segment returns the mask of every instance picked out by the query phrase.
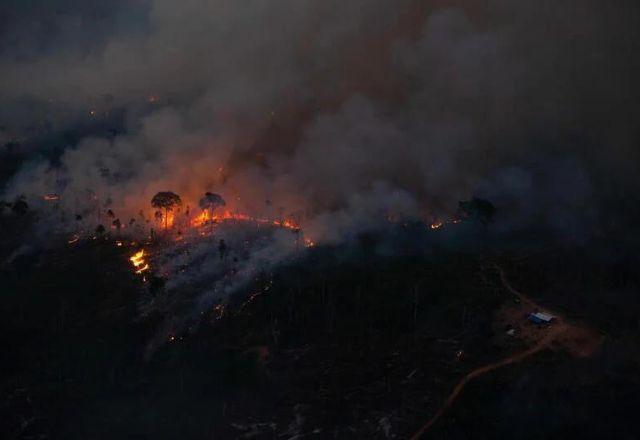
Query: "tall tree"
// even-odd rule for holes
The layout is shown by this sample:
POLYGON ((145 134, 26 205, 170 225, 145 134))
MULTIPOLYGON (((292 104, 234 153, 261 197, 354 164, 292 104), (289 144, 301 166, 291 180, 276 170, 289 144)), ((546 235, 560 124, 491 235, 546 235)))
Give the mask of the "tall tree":
POLYGON ((200 199, 199 203, 200 209, 208 211, 209 215, 209 221, 212 222, 213 216, 213 211, 217 208, 222 206, 226 206, 225 200, 218 194, 206 192, 204 196, 200 199))
POLYGON ((151 200, 151 205, 155 208, 164 210, 164 215, 165 231, 168 227, 168 212, 172 211, 176 207, 182 205, 182 201, 180 196, 170 191, 158 192, 151 200))

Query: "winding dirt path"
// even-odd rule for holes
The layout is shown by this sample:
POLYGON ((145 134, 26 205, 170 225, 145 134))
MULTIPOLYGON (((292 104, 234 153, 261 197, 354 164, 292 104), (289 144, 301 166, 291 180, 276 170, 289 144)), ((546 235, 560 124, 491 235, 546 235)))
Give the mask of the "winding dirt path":
MULTIPOLYGON (((457 399, 467 384, 474 379, 499 368, 519 362, 547 348, 552 344, 560 340, 567 345, 571 342, 581 339, 582 345, 587 341, 586 347, 580 346, 574 350, 569 349, 578 356, 588 356, 593 353, 602 340, 593 333, 578 327, 568 324, 559 314, 548 312, 555 316, 555 320, 549 329, 546 335, 531 347, 523 351, 515 353, 500 360, 475 369, 463 377, 456 385, 441 407, 426 424, 421 427, 411 438, 411 440, 419 439, 441 418, 457 399), (572 339, 564 336, 567 334, 577 334, 581 336, 572 339)), ((511 293, 519 298, 521 302, 534 309, 545 310, 527 296, 513 288, 509 283, 503 269, 497 265, 492 265, 492 268, 498 271, 503 286, 511 293)))

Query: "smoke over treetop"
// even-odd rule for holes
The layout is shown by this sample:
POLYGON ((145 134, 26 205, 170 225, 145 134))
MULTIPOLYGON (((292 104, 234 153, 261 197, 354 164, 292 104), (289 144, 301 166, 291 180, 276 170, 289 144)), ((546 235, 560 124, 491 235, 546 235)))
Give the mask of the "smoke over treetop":
MULTIPOLYGON (((500 1, 488 3, 485 10, 463 2, 371 1, 258 1, 152 0, 145 2, 119 2, 112 14, 122 18, 135 5, 137 21, 117 19, 89 44, 80 40, 92 40, 90 22, 81 21, 76 40, 18 57, 5 51, 0 59, 3 78, 0 95, 6 102, 20 103, 25 99, 76 111, 46 113, 52 131, 71 129, 83 118, 103 118, 114 108, 125 109, 124 130, 113 137, 98 133, 68 147, 54 167, 36 159, 17 175, 7 188, 9 198, 25 193, 31 201, 51 192, 60 193, 63 206, 71 212, 87 206, 87 189, 112 203, 123 218, 134 216, 158 191, 173 190, 194 207, 206 189, 221 194, 233 209, 258 214, 266 210, 304 211, 313 226, 334 213, 346 219, 400 206, 411 217, 455 210, 457 201, 482 191, 515 210, 509 221, 525 223, 541 213, 561 212, 566 228, 585 220, 584 207, 599 206, 620 184, 638 186, 627 167, 638 158, 632 104, 638 95, 634 77, 637 33, 631 19, 637 12, 592 1, 567 0, 522 6, 500 1), (564 191, 559 193, 553 182, 561 178, 564 191), (534 203, 517 202, 535 193, 534 203)), ((40 122, 38 111, 28 111, 21 121, 6 117, 5 137, 29 137, 23 127, 40 122)))

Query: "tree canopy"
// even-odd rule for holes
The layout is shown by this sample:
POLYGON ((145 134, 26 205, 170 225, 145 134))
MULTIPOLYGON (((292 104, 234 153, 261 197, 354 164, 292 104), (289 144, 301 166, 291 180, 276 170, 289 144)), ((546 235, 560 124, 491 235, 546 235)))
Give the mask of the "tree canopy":
POLYGON ((226 202, 219 194, 208 192, 206 192, 204 196, 200 199, 199 204, 200 208, 204 210, 206 209, 213 210, 221 206, 226 206, 226 202))
POLYGON ((182 201, 180 196, 170 191, 165 191, 163 192, 158 192, 152 199, 151 203, 154 208, 164 209, 166 211, 171 211, 174 207, 182 205, 182 201))
MULTIPOLYGON (((180 196, 170 191, 164 191, 156 194, 152 199, 151 203, 154 208, 164 209, 165 213, 164 217, 165 229, 169 228, 168 227, 168 212, 173 210, 177 206, 183 205, 180 196)), ((157 213, 156 214, 156 218, 158 218, 157 213)))

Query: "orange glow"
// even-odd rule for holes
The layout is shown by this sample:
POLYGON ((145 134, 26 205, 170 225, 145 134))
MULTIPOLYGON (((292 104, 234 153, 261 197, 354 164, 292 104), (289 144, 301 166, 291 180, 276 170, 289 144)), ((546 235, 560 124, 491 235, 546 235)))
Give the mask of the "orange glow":
POLYGON ((135 271, 136 274, 140 274, 150 269, 150 266, 147 264, 146 263, 143 267, 135 271))
POLYGON ((60 199, 59 195, 55 194, 46 194, 48 195, 44 195, 43 198, 46 201, 57 201, 60 199))
POLYGON ((175 213, 172 211, 164 212, 166 211, 159 211, 161 212, 161 216, 157 217, 156 219, 162 228, 169 229, 173 228, 173 227, 175 223, 175 213), (166 223, 165 220, 165 215, 166 217, 166 223))
POLYGON ((135 269, 135 274, 141 274, 149 270, 150 268, 149 264, 145 260, 146 255, 144 250, 140 250, 140 251, 131 256, 130 259, 135 269))
POLYGON ((301 228, 297 225, 297 224, 290 220, 286 219, 285 220, 279 221, 273 221, 273 225, 289 229, 292 229, 297 230, 301 228))
POLYGON ((270 225, 287 229, 295 230, 299 230, 300 226, 292 220, 286 219, 281 221, 255 217, 240 213, 234 213, 229 210, 225 210, 224 212, 218 213, 211 215, 209 211, 203 211, 197 216, 191 220, 191 227, 200 227, 210 223, 210 222, 217 223, 229 220, 254 222, 256 223, 270 225))
POLYGON ((434 230, 437 229, 441 228, 443 226, 443 222, 442 221, 438 221, 433 223, 430 225, 430 228, 434 230))
POLYGON ((144 262, 144 258, 145 254, 143 249, 130 257, 130 260, 135 267, 137 267, 143 264, 144 262))

